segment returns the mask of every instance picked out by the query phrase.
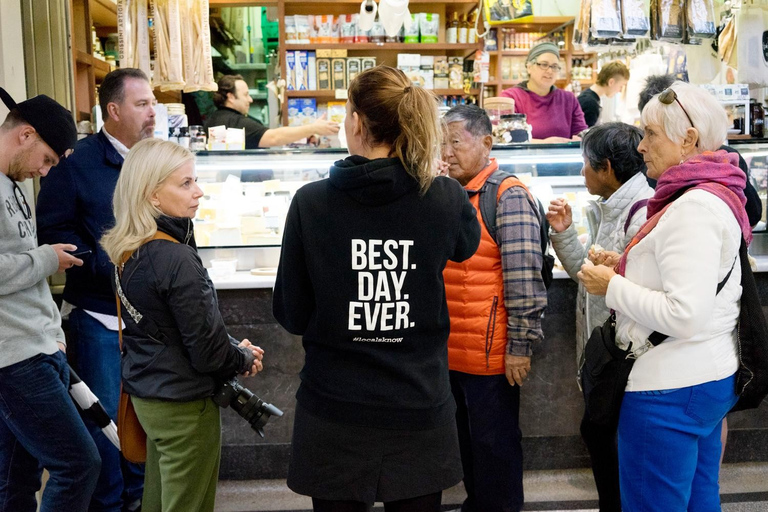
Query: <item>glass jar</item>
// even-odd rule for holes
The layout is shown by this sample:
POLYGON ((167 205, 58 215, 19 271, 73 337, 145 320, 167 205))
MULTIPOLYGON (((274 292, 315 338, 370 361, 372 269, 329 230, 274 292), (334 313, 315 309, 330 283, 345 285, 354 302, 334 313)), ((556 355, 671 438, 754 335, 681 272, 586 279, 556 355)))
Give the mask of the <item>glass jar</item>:
POLYGON ((529 138, 529 133, 528 129, 527 118, 525 114, 518 113, 502 115, 499 124, 500 142, 505 143, 517 143, 528 142, 529 138))

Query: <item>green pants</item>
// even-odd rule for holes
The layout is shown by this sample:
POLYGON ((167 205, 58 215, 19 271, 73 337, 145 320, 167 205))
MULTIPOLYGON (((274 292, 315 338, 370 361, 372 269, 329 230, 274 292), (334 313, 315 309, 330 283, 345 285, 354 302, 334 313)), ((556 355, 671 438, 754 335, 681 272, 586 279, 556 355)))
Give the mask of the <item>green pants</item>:
POLYGON ((209 398, 188 402, 172 402, 132 397, 136 413, 147 434, 147 454, 142 512, 212 512, 214 508, 221 452, 221 424, 219 407, 209 398))

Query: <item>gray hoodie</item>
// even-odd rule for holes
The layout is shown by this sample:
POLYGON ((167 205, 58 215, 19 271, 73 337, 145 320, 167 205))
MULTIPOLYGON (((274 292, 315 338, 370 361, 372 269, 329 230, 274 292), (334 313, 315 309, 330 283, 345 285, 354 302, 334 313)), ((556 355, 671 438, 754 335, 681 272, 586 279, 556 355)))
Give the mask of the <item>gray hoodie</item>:
POLYGON ((0 367, 6 367, 39 354, 53 354, 58 350, 57 341, 65 342, 58 309, 52 298, 46 278, 58 270, 58 257, 50 245, 37 246, 36 226, 18 191, 18 202, 13 181, 0 172, 0 287, 0 367))

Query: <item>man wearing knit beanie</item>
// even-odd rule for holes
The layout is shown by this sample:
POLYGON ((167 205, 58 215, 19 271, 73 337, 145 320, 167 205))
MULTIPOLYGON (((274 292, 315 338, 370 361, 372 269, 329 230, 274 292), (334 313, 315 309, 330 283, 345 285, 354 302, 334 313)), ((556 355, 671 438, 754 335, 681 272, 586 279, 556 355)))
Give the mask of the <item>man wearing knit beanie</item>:
POLYGON ((46 512, 56 510, 85 511, 98 478, 101 461, 95 445, 69 396, 69 368, 64 350, 66 346, 59 313, 51 295, 46 278, 52 274, 83 263, 69 252, 77 250, 75 246, 67 244, 37 245, 36 227, 29 204, 17 182, 48 174, 50 168, 71 152, 77 137, 72 114, 51 98, 41 95, 17 104, 4 89, 0 88, 0 98, 11 111, 0 127, 0 287, 0 442, 0 467, 4 468, 0 491, 0 509, 35 512, 37 505, 34 493, 40 488, 42 470, 47 469, 50 474, 39 510, 46 512))

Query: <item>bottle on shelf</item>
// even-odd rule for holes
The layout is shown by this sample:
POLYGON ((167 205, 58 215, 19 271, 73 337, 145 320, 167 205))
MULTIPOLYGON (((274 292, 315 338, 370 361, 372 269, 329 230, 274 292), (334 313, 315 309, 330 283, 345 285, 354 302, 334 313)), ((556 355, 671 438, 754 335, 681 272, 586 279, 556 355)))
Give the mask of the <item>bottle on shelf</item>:
POLYGON ((471 44, 475 44, 477 41, 477 32, 476 28, 477 22, 477 10, 473 10, 470 15, 469 23, 468 36, 468 42, 471 44))
POLYGON ((458 42, 458 34, 459 22, 458 13, 454 12, 452 16, 447 25, 446 34, 446 43, 450 44, 454 44, 458 42))
POLYGON ((754 99, 750 99, 750 134, 756 138, 763 138, 764 134, 764 110, 761 104, 754 99))
POLYGON ((458 44, 466 44, 468 41, 468 35, 469 25, 466 14, 462 14, 458 29, 458 44))

